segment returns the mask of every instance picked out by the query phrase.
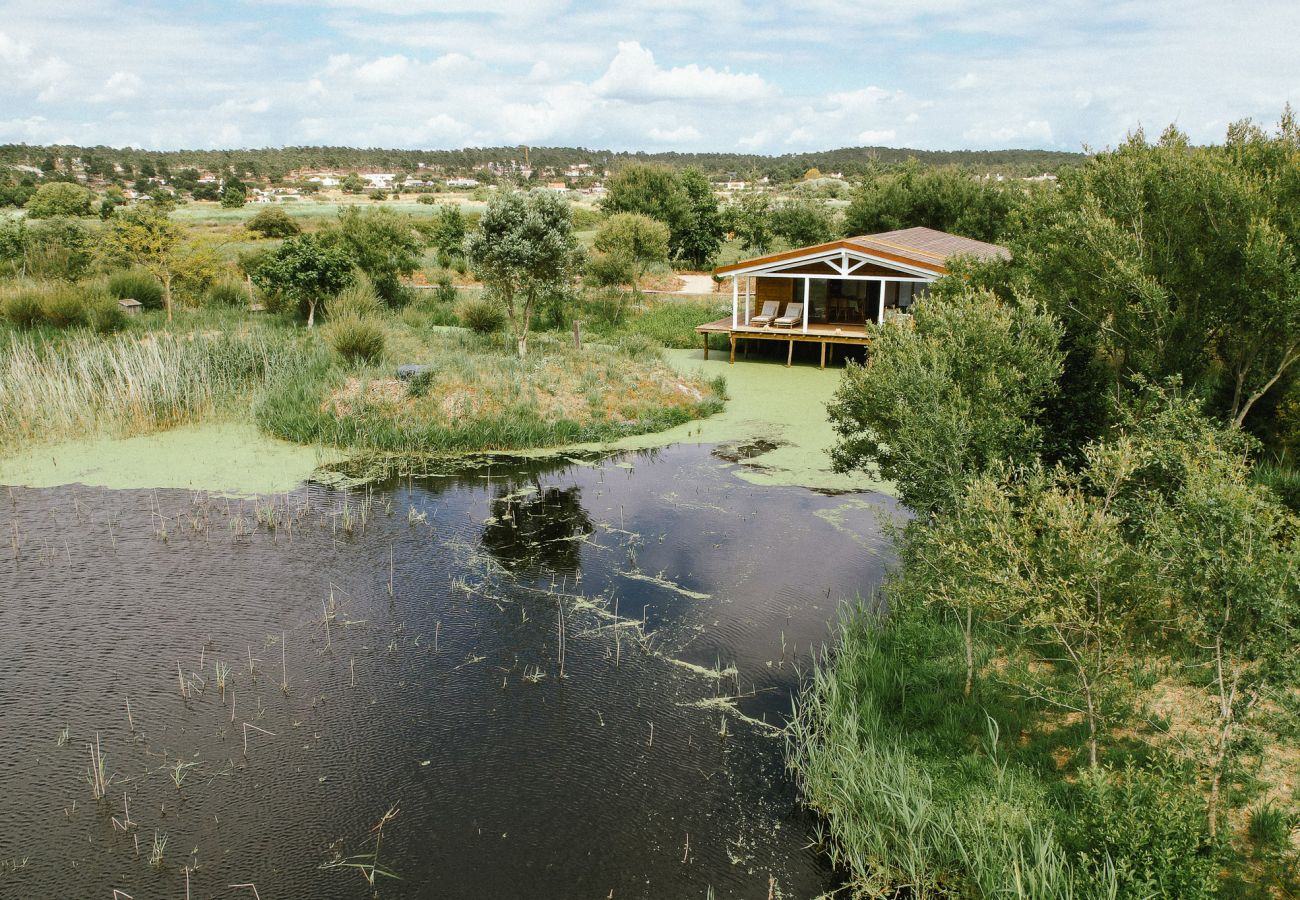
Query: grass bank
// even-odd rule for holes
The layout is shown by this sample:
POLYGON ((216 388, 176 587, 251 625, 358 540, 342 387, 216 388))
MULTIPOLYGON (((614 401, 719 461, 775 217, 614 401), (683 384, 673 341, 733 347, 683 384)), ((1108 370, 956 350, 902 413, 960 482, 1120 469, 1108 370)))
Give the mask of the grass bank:
POLYGON ((535 337, 529 357, 519 360, 504 339, 449 330, 420 334, 401 332, 383 362, 351 369, 328 351, 319 350, 306 366, 271 381, 256 408, 257 424, 270 434, 297 442, 401 452, 443 452, 522 449, 617 439, 622 436, 657 431, 717 412, 722 407, 724 386, 718 379, 710 382, 673 370, 647 341, 630 341, 615 347, 589 345, 578 351, 565 341, 543 335, 535 337), (393 365, 397 360, 426 366, 426 372, 407 383, 394 378, 393 365))

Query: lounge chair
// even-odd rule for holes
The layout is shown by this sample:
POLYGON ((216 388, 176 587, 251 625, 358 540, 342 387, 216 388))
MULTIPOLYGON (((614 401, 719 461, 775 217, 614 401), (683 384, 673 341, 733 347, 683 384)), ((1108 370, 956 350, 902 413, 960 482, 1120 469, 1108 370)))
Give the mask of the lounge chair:
POLYGON ((774 327, 785 328, 791 328, 802 324, 803 308, 803 302, 793 302, 788 304, 783 315, 772 320, 770 324, 774 327))
POLYGON ((763 305, 761 313, 751 317, 748 324, 752 326, 763 326, 770 325, 773 320, 778 316, 780 308, 780 301, 765 301, 763 305))

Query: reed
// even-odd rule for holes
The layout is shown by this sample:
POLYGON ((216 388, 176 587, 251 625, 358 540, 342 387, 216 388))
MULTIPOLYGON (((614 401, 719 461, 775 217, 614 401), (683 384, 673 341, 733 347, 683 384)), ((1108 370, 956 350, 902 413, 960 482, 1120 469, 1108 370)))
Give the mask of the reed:
POLYGON ((306 349, 293 337, 260 331, 247 334, 183 335, 156 332, 143 339, 123 335, 107 339, 83 335, 48 344, 38 337, 10 335, 9 346, 0 355, 0 446, 98 433, 123 434, 145 433, 208 415, 285 370, 301 365, 306 349))
POLYGON ((92 789, 92 794, 95 800, 102 800, 106 797, 110 782, 106 772, 106 762, 100 747, 100 738, 97 731, 94 745, 88 745, 90 757, 90 765, 87 771, 87 780, 92 789))
POLYGON ((167 833, 160 833, 155 829, 149 857, 149 864, 155 868, 161 868, 164 861, 164 854, 168 839, 167 833))

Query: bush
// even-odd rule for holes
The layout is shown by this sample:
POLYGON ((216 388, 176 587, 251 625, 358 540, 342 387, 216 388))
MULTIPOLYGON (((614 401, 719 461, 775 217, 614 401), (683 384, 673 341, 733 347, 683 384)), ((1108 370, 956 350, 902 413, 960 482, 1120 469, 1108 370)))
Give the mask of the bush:
POLYGON ((457 297, 457 293, 450 273, 444 269, 438 276, 437 280, 436 297, 439 303, 454 303, 457 297))
POLYGON ((1195 789, 1196 778, 1188 773, 1130 767, 1119 770, 1102 769, 1083 773, 1072 787, 1073 807, 1064 819, 1063 845, 1074 854, 1079 869, 1100 880, 1112 864, 1120 887, 1117 898, 1168 897, 1195 900, 1217 896, 1219 858, 1208 836, 1203 799, 1195 789))
POLYGON ((431 194, 422 194, 416 198, 416 202, 427 205, 431 205, 437 203, 437 198, 431 194))
POLYGON ((646 335, 632 333, 625 335, 618 341, 617 348, 619 352, 632 358, 641 359, 648 359, 660 356, 662 348, 660 344, 652 338, 646 335))
POLYGON ((328 344, 350 364, 375 361, 382 356, 385 345, 385 333, 382 325, 356 315, 350 315, 333 319, 323 328, 323 335, 328 344))
POLYGON ((128 269, 115 272, 109 277, 107 284, 108 293, 115 299, 131 298, 136 300, 148 309, 161 309, 163 305, 163 286, 159 280, 143 269, 128 269))
POLYGON ((378 315, 385 307, 367 276, 360 274, 354 283, 338 294, 328 305, 328 313, 331 318, 365 318, 378 315))
POLYGON ((496 304, 487 299, 477 298, 462 302, 457 308, 457 316, 466 327, 477 334, 488 334, 496 332, 502 329, 505 323, 505 316, 503 310, 496 304))
POLYGON ((248 294, 246 286, 242 283, 232 278, 227 278, 216 281, 208 286, 204 294, 204 305, 219 307, 240 307, 246 305, 248 301, 248 294))
POLYGON ((0 300, 0 316, 17 328, 30 329, 43 322, 43 309, 39 292, 30 288, 18 287, 10 289, 0 300))
POLYGON ((100 294, 88 305, 88 325, 96 332, 100 334, 110 334, 121 330, 127 327, 128 319, 127 313, 119 306, 116 299, 106 294, 100 294))
POLYGON ((270 207, 259 211, 245 224, 248 230, 268 238, 285 238, 301 233, 301 227, 285 212, 278 208, 270 207))
POLYGON ((27 215, 33 219, 61 216, 86 217, 93 214, 92 205, 95 199, 95 194, 83 186, 67 182, 49 182, 41 185, 29 199, 26 204, 27 215))
POLYGON ((41 304, 44 321, 57 328, 75 327, 89 324, 91 300, 82 286, 60 286, 49 288, 45 293, 41 304))

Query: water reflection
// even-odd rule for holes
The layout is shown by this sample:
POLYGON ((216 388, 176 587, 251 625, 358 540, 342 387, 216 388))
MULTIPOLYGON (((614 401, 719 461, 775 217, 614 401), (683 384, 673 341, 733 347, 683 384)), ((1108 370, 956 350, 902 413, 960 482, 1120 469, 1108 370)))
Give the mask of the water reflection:
POLYGON ((489 507, 491 514, 482 531, 481 545, 509 570, 541 570, 573 578, 579 571, 581 559, 581 542, 595 530, 591 518, 582 505, 582 489, 577 486, 560 487, 551 485, 544 486, 536 474, 521 487, 513 484, 494 488, 489 507))

